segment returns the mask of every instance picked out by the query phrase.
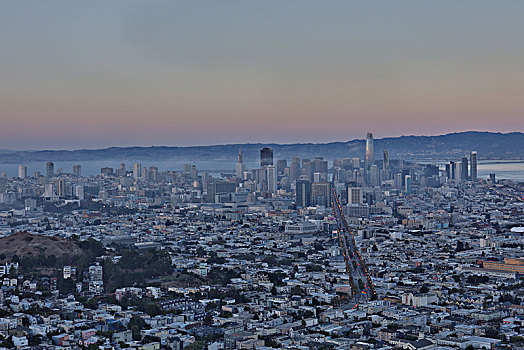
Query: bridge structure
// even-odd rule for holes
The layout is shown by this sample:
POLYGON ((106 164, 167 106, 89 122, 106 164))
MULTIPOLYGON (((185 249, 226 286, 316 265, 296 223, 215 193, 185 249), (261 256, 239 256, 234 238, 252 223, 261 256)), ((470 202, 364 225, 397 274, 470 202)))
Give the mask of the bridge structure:
POLYGON ((354 301, 358 303, 377 299, 377 295, 366 265, 359 251, 355 241, 353 233, 350 229, 342 212, 342 208, 337 194, 333 185, 331 188, 331 204, 337 224, 337 237, 344 259, 346 269, 351 287, 351 296, 354 301))

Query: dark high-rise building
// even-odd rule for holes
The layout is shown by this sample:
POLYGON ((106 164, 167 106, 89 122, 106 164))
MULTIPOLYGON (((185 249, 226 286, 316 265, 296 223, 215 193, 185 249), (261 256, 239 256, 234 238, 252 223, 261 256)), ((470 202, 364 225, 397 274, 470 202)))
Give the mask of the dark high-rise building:
POLYGON ((7 178, 3 177, 0 177, 0 193, 1 193, 5 192, 7 184, 7 178))
POLYGON ((296 183, 296 195, 295 202, 298 207, 306 207, 311 205, 312 187, 311 182, 306 180, 297 180, 296 183))
POLYGON ((106 175, 109 176, 113 174, 114 169, 111 167, 102 167, 101 169, 101 173, 102 175, 106 175))
POLYGON ((348 170, 352 169, 354 168, 354 164, 353 159, 349 158, 344 158, 342 159, 343 165, 343 169, 348 170))
POLYGON ((54 168, 54 163, 52 162, 47 162, 46 165, 46 176, 49 177, 54 177, 55 173, 54 168))
POLYGON ((465 157, 463 157, 461 163, 461 180, 463 181, 467 181, 469 177, 468 174, 468 159, 465 157))
POLYGON ((389 170, 389 154, 386 148, 384 148, 383 153, 383 171, 385 172, 389 170))
POLYGON ((435 165, 429 164, 427 164, 424 169, 424 176, 429 177, 434 176, 438 176, 439 174, 439 167, 435 165))
POLYGON ((327 173, 328 171, 328 162, 321 157, 315 157, 313 161, 311 162, 312 164, 312 172, 315 173, 327 173))
POLYGON ((289 172, 289 176, 291 181, 296 181, 294 180, 298 179, 301 174, 300 158, 294 158, 290 165, 289 172))
POLYGON ((284 159, 280 159, 282 160, 277 160, 276 170, 278 175, 283 175, 284 171, 287 166, 287 161, 284 159))
POLYGON ((260 150, 260 166, 262 167, 270 165, 273 165, 273 150, 270 148, 264 148, 260 150))
POLYGON ((302 172, 308 179, 312 179, 313 174, 313 170, 312 163, 309 159, 303 159, 302 162, 302 172))
POLYGON ((213 203, 218 202, 216 196, 219 195, 224 195, 232 193, 236 192, 235 191, 236 185, 235 183, 225 182, 217 182, 215 183, 208 183, 207 186, 207 202, 213 203))
POLYGON ((458 174, 457 171, 458 170, 457 166, 457 162, 451 161, 450 162, 450 174, 449 178, 454 180, 457 179, 458 174))
POLYGON ((470 168, 471 166, 470 177, 471 181, 476 181, 477 179, 477 153, 476 151, 472 151, 470 155, 470 168))

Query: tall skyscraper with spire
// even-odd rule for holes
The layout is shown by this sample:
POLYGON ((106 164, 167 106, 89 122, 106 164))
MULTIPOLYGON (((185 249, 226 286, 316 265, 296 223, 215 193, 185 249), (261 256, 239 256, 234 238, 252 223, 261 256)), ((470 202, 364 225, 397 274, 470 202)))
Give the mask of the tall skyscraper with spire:
POLYGON ((366 169, 368 169, 374 162, 374 151, 373 134, 370 132, 368 132, 366 138, 366 146, 365 161, 366 169))
POLYGON ((243 178, 243 174, 245 170, 245 164, 243 163, 241 147, 239 147, 238 159, 236 165, 236 175, 237 179, 241 179, 243 178))

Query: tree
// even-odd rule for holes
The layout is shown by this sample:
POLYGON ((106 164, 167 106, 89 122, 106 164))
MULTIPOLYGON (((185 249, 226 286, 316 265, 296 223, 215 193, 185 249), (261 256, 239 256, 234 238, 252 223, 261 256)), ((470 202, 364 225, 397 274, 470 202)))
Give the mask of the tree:
POLYGON ((308 264, 306 267, 306 271, 309 272, 320 272, 322 271, 322 267, 321 265, 313 264, 308 264))
POLYGON ((360 279, 358 280, 359 288, 359 289, 363 290, 365 286, 363 281, 360 279))
POLYGON ((506 293, 504 294, 502 294, 499 298, 499 302, 502 303, 507 302, 511 303, 513 302, 513 298, 510 294, 506 293))
POLYGON ((204 349, 205 344, 201 341, 196 341, 184 347, 185 350, 199 350, 204 349))
POLYGON ((510 338, 510 342, 513 343, 519 343, 524 341, 524 338, 520 336, 511 336, 510 338))
POLYGON ((85 303, 85 307, 95 310, 98 306, 98 302, 96 298, 91 298, 85 303))
POLYGON ((493 338, 498 338, 499 334, 499 333, 496 329, 490 328, 489 328, 485 330, 486 337, 493 338))
POLYGON ((212 325, 213 321, 213 317, 211 313, 212 312, 208 312, 205 316, 203 322, 204 325, 212 325))
POLYGON ((14 347, 14 343, 9 339, 5 338, 0 338, 0 347, 7 348, 7 349, 12 348, 14 347))
POLYGON ((295 286, 291 288, 290 293, 292 295, 305 295, 305 293, 303 289, 298 286, 295 286))
POLYGON ((206 255, 206 251, 203 247, 199 246, 196 251, 197 256, 202 257, 206 255))
POLYGON ((133 315, 130 320, 128 324, 128 328, 132 331, 133 340, 140 340, 141 336, 140 332, 141 330, 146 328, 147 325, 142 317, 135 315, 133 315))
POLYGON ((11 266, 10 270, 9 271, 9 277, 11 278, 15 278, 17 277, 16 270, 14 266, 11 266))

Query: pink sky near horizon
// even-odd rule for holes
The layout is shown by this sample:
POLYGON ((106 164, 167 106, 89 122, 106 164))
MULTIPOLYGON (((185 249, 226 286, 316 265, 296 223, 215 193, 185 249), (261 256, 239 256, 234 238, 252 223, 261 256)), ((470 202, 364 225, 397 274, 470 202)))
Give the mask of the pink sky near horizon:
POLYGON ((200 145, 253 142, 330 142, 362 138, 371 130, 377 138, 406 135, 432 135, 469 130, 507 132, 524 130, 524 44, 522 40, 524 3, 505 1, 493 3, 475 1, 426 3, 416 1, 382 2, 382 11, 361 2, 335 1, 322 5, 315 1, 246 3, 235 1, 196 3, 165 3, 150 6, 140 1, 116 1, 110 4, 74 4, 61 0, 56 7, 32 1, 6 4, 0 14, 0 41, 4 53, 0 58, 0 149, 69 149, 140 145, 200 145))

